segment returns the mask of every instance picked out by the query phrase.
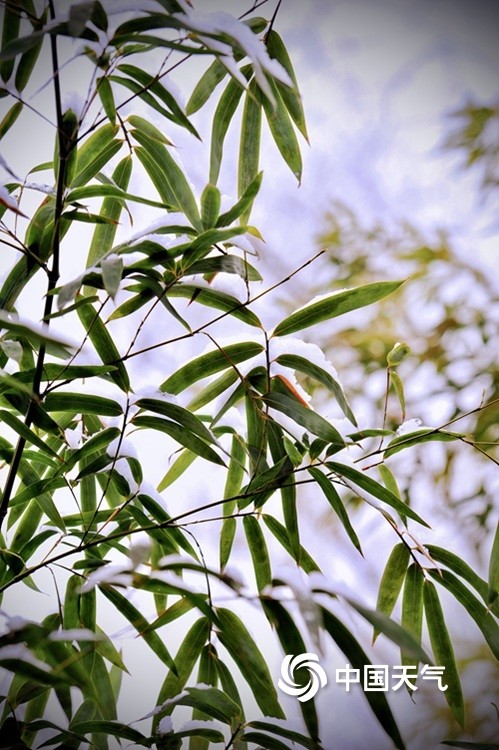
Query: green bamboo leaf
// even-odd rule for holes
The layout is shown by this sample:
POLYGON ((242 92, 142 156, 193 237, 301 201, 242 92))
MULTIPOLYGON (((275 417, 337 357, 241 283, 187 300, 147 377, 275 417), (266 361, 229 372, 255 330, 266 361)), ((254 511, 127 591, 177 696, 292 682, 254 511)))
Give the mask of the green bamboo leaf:
POLYGON ((184 449, 170 467, 163 478, 158 485, 157 489, 160 493, 176 481, 189 467, 198 456, 190 450, 184 449))
POLYGON ((299 403, 296 399, 287 396, 281 393, 273 392, 262 397, 263 401, 269 406, 283 413, 308 431, 330 443, 343 446, 344 441, 339 432, 326 420, 317 413, 299 403))
POLYGON ((279 92, 289 114, 296 125, 304 137, 308 142, 308 137, 304 113, 301 98, 298 89, 297 79, 288 53, 282 39, 274 29, 271 29, 266 38, 266 44, 270 57, 276 59, 281 64, 288 74, 293 84, 292 88, 274 79, 279 92))
MULTIPOLYGON (((478 575, 464 560, 448 550, 434 545, 425 545, 425 546, 433 560, 444 565, 469 583, 479 594, 485 603, 488 604, 488 589, 487 582, 478 575)), ((491 610, 499 617, 499 603, 497 602, 491 606, 491 610)))
POLYGON ((220 569, 223 572, 228 564, 237 528, 236 518, 229 517, 224 519, 221 530, 219 547, 220 569))
POLYGON ((21 113, 23 109, 23 102, 16 102, 9 110, 5 115, 0 123, 0 141, 14 124, 21 113))
POLYGON ((258 591, 261 593, 266 587, 271 585, 272 578, 270 562, 267 546, 261 527, 257 519, 253 516, 245 516, 243 519, 243 525, 253 565, 258 591))
POLYGON ((124 364, 111 336, 108 331, 99 314, 91 304, 86 306, 78 308, 78 315, 93 345, 104 364, 113 364, 117 369, 110 372, 110 376, 121 389, 127 393, 130 389, 130 381, 124 364))
POLYGON ((387 446, 384 453, 384 457, 387 458, 406 448, 427 442, 452 442, 463 438, 463 434, 448 431, 440 430, 436 428, 424 428, 413 432, 400 435, 391 440, 387 446))
POLYGON ((206 70, 199 81, 196 85, 186 106, 186 111, 187 115, 193 114, 197 111, 204 105, 220 82, 228 75, 228 69, 217 58, 206 70))
MULTIPOLYGON (((158 657, 173 673, 177 674, 177 669, 174 661, 161 638, 153 631, 149 630, 150 624, 135 606, 124 596, 115 589, 109 586, 101 585, 99 588, 104 595, 115 607, 133 626, 158 657)), ((87 594, 81 598, 85 599, 87 594)))
MULTIPOLYGON (((220 215, 217 225, 221 227, 230 225, 237 220, 244 216, 249 216, 248 211, 250 211, 252 204, 260 189, 263 177, 263 172, 259 172, 256 176, 250 183, 238 201, 227 211, 220 215)), ((259 277, 254 280, 260 280, 259 277)))
POLYGON ((203 274, 214 274, 221 272, 239 275, 243 280, 256 281, 261 281, 262 278, 256 268, 252 266, 244 259, 234 255, 221 255, 213 257, 207 257, 197 262, 190 264, 186 272, 188 275, 203 274))
POLYGON ((403 628, 383 613, 365 607, 349 597, 345 597, 349 604, 377 630, 382 633, 410 655, 425 663, 430 663, 431 661, 428 655, 417 642, 414 637, 403 628))
POLYGON ((207 229, 216 227, 220 209, 221 197, 220 191, 215 185, 208 183, 203 192, 201 198, 201 216, 203 227, 207 229))
POLYGON ((468 612, 479 628, 496 659, 499 660, 499 627, 492 614, 454 574, 446 570, 441 571, 429 570, 429 574, 433 577, 433 579, 450 591, 454 596, 468 612))
POLYGON ((315 741, 299 732, 284 726, 261 719, 262 720, 251 721, 246 725, 252 728, 273 734, 276 734, 292 741, 312 750, 315 750, 317 746, 315 741))
MULTIPOLYGON (((110 224, 98 225, 94 231, 87 259, 87 267, 93 266, 111 250, 116 233, 118 224, 123 208, 123 200, 112 196, 105 197, 100 210, 100 215, 110 220, 110 224)), ((130 180, 133 166, 133 159, 129 156, 126 157, 120 161, 113 172, 112 179, 115 186, 122 191, 126 191, 130 180)), ((74 189, 69 195, 74 195, 74 189)), ((86 142, 79 152, 86 146, 86 142)), ((86 185, 87 180, 81 184, 86 185)))
POLYGON ((192 360, 180 368, 159 387, 161 391, 177 395, 186 388, 199 380, 251 358, 263 351, 263 346, 255 342, 243 342, 226 346, 221 350, 216 350, 200 356, 192 360))
POLYGON ((169 420, 160 417, 138 416, 133 419, 133 425, 140 427, 157 430, 163 432, 171 437, 180 444, 209 461, 216 464, 225 466, 224 462, 213 449, 202 440, 178 424, 169 420))
POLYGON ((134 136, 141 146, 136 149, 136 154, 146 170, 158 193, 164 202, 176 207, 183 212, 195 228, 201 230, 202 226, 196 202, 194 196, 184 173, 165 146, 149 138, 146 134, 136 130, 134 136))
POLYGON ((390 382, 393 387, 398 399, 401 408, 402 414, 402 420, 405 421, 405 399, 403 382, 400 376, 395 371, 391 370, 389 375, 390 379, 390 382))
POLYGON ((276 359, 278 363, 298 371, 318 381, 334 394, 341 409, 347 418, 357 427, 357 423, 340 383, 333 378, 330 373, 309 360, 298 355, 290 354, 279 355, 276 359))
POLYGON ((39 43, 40 39, 44 38, 46 32, 40 31, 34 31, 32 34, 14 39, 10 40, 5 46, 2 46, 2 50, 0 52, 0 60, 1 62, 13 60, 18 55, 31 49, 39 43))
MULTIPOLYGON (((390 616, 400 593, 405 578, 410 557, 410 552, 408 546, 403 543, 398 543, 392 550, 384 569, 379 587, 376 606, 376 610, 390 616)), ((379 634, 379 631, 374 630, 373 637, 373 644, 379 634)))
POLYGON ((16 494, 11 500, 10 507, 16 507, 24 504, 30 500, 37 497, 46 492, 52 493, 57 489, 67 486, 67 481, 61 477, 47 477, 31 484, 27 487, 16 494))
POLYGON ((420 524, 429 528, 429 525, 414 511, 394 494, 370 477, 349 466, 329 461, 325 465, 338 475, 345 478, 372 495, 396 510, 402 518, 407 517, 411 518, 420 524))
POLYGON ((49 445, 27 426, 15 415, 5 410, 0 410, 0 421, 3 422, 13 430, 21 437, 25 440, 50 456, 57 458, 61 460, 55 451, 49 447, 49 445))
MULTIPOLYGON (((301 654, 307 652, 307 648, 294 619, 281 602, 268 598, 262 598, 262 607, 269 621, 274 628, 284 654, 301 654)), ((319 727, 317 713, 314 699, 298 703, 307 729, 314 742, 319 743, 319 727)), ((297 670, 293 678, 299 686, 305 687, 309 678, 307 673, 301 674, 302 670, 297 670)))
POLYGON ((93 734, 103 734, 107 737, 113 737, 126 739, 131 741, 138 745, 145 747, 149 747, 150 743, 142 733, 125 724, 118 722, 106 720, 91 720, 71 725, 75 733, 82 735, 93 734))
POLYGON ((106 291, 113 300, 118 292, 122 280, 123 268, 123 260, 119 255, 111 258, 103 258, 100 263, 102 274, 102 280, 106 291))
POLYGON ((257 744, 259 748, 264 748, 267 750, 289 750, 290 745, 268 734, 256 731, 249 731, 245 730, 239 739, 247 743, 253 743, 257 744))
POLYGON ((358 537, 351 523, 347 512, 339 495, 331 481, 317 468, 311 466, 308 470, 319 485, 328 501, 344 527, 347 534, 353 544, 360 553, 363 554, 358 537))
POLYGON ((274 330, 273 335, 278 336, 287 335, 354 310, 374 303, 395 291, 404 281, 389 281, 387 282, 377 282, 351 289, 340 291, 326 297, 316 302, 312 302, 289 316, 278 324, 274 330))
POLYGON ((40 37, 31 48, 26 50, 22 55, 18 63, 15 76, 15 88, 20 92, 24 91, 29 81, 37 63, 43 44, 43 37, 40 37))
MULTIPOLYGON (((413 563, 409 567, 405 578, 402 602, 402 613, 401 624, 415 639, 419 643, 421 643, 423 618, 423 591, 425 580, 419 564, 413 563)), ((419 662, 407 654, 401 648, 401 664, 405 666, 413 666, 417 670, 419 662)))
MULTIPOLYGON (((206 618, 202 617, 192 625, 176 654, 175 661, 177 668, 176 673, 170 670, 161 687, 157 701, 158 706, 180 694, 183 690, 209 636, 210 628, 210 621, 206 618)), ((173 707, 170 702, 164 709, 156 714, 153 719, 153 732, 156 731, 161 718, 172 713, 173 707)))
MULTIPOLYGON (((251 80, 245 98, 242 120, 239 154, 238 179, 238 196, 241 198, 258 174, 261 134, 262 106, 258 92, 258 86, 255 80, 251 80)), ((247 223, 251 210, 251 203, 241 216, 241 223, 247 223)))
POLYGON ((251 326, 261 328, 262 324, 258 317, 243 303, 239 299, 224 292, 209 288, 196 284, 187 284, 183 283, 175 285, 168 290, 168 297, 174 297, 187 298, 191 300, 221 311, 228 313, 234 317, 251 326))
MULTIPOLYGON (((130 124, 137 130, 144 132, 152 139, 169 146, 175 145, 151 122, 137 115, 130 115, 127 119, 130 124)), ((134 135, 134 131, 132 131, 132 135, 134 135)))
POLYGON ((227 609, 219 608, 217 612, 221 626, 219 634, 219 639, 236 663, 252 691, 257 704, 265 715, 280 718, 284 718, 283 712, 279 704, 276 691, 266 662, 250 634, 236 614, 227 609))
POLYGON ((227 695, 217 688, 211 687, 200 688, 196 687, 188 687, 177 697, 172 699, 171 706, 182 705, 189 706, 202 712, 212 718, 227 724, 231 724, 233 720, 238 721, 240 714, 240 707, 227 695))
POLYGON ((116 107, 112 88, 108 78, 106 76, 102 76, 96 80, 97 88, 97 92, 99 96, 108 120, 114 125, 116 120, 116 107))
POLYGON ((183 407, 163 400, 147 398, 137 400, 136 405, 140 408, 162 415, 174 420, 191 432, 192 432, 202 439, 212 444, 218 444, 216 439, 210 431, 198 417, 183 407))
POLYGON ((106 397, 96 396, 90 394, 67 392, 53 392, 48 394, 44 400, 44 408, 49 412, 65 412, 75 414, 80 413, 85 414, 94 414, 102 416, 122 416, 123 412, 122 406, 117 402, 106 397))
POLYGON ((499 594, 499 521, 498 523, 491 552, 489 564, 488 587, 488 594, 487 601, 490 606, 497 601, 499 594))
POLYGON ((121 141, 115 140, 115 136, 118 134, 119 126, 108 123, 97 130, 78 148, 78 152, 75 176, 71 185, 72 188, 79 187, 87 184, 111 159, 121 148, 121 141))
MULTIPOLYGON (((10 43, 15 41, 19 38, 20 20, 21 15, 15 6, 7 2, 4 8, 1 46, 2 50, 10 43)), ((2 59, 0 63, 0 76, 3 82, 8 82, 14 69, 14 58, 2 59)))
MULTIPOLYGON (((209 179, 211 184, 216 185, 219 177, 225 138, 230 124, 241 100, 244 89, 238 81, 232 78, 229 82, 221 97, 213 117, 212 124, 209 179)), ((241 70, 242 75, 248 80, 252 72, 252 65, 246 65, 241 70)))
POLYGON ((378 470, 386 488, 396 496, 400 498, 400 492, 395 478, 393 474, 385 464, 381 464, 378 466, 378 470))
POLYGON ((38 684, 52 686, 54 687, 64 685, 67 681, 67 677, 59 673, 42 668, 31 662, 17 658, 3 657, 0 653, 0 665, 7 670, 19 675, 26 677, 33 682, 38 684))
POLYGON ((272 103, 267 96, 260 95, 268 124, 275 143, 284 160, 300 184, 303 165, 298 141, 286 106, 282 98, 275 81, 269 79, 269 86, 275 101, 272 103))
MULTIPOLYGON (((275 518, 264 513, 263 519, 269 529, 274 536, 284 548, 292 557, 294 556, 293 551, 286 528, 275 518)), ((320 568, 315 561, 304 547, 300 545, 300 567, 308 574, 312 572, 320 572, 320 568)))
MULTIPOLYGON (((364 665, 370 665, 371 662, 352 634, 338 618, 325 608, 321 606, 324 627, 354 669, 359 669, 362 676, 364 671, 364 665)), ((405 746, 384 692, 364 691, 364 695, 377 719, 380 724, 399 750, 405 750, 405 746)))
POLYGON ((426 581, 424 587, 424 607, 430 640, 435 659, 437 665, 445 668, 445 681, 447 688, 444 693, 447 702, 455 718, 462 727, 465 723, 465 708, 459 675, 455 660, 452 642, 447 629, 442 609, 435 586, 430 581, 426 581))
POLYGON ((132 65, 123 64, 117 67, 122 72, 138 81, 146 91, 155 96, 168 107, 167 117, 178 125, 185 128, 198 139, 200 138, 199 134, 184 112, 172 93, 158 80, 142 69, 132 65))
MULTIPOLYGON (((170 207, 162 202, 152 200, 136 195, 127 192, 116 184, 106 184, 92 184, 72 189, 68 194, 67 199, 67 203, 75 203, 89 198, 104 197, 119 198, 124 201, 129 200, 150 206, 164 209, 170 207)), ((130 158, 125 156, 121 173, 130 163, 130 158)), ((122 177, 121 182, 124 182, 122 177)))

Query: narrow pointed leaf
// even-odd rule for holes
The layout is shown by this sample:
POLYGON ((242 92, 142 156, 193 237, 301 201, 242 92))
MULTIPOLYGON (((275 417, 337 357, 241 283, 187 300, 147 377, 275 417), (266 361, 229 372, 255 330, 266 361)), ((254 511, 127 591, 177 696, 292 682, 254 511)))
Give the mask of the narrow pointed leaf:
MULTIPOLYGON (((376 610, 390 616, 400 593, 405 578, 410 557, 409 547, 405 544, 399 542, 392 550, 384 569, 379 588, 376 605, 376 610)), ((375 629, 373 636, 373 643, 380 633, 375 629)))
POLYGON ((462 727, 465 723, 465 711, 464 702, 458 670, 456 665, 452 643, 445 621, 441 605, 434 584, 426 580, 424 588, 424 607, 427 625, 436 665, 444 667, 444 684, 448 684, 444 695, 455 718, 462 727))
POLYGON ((339 432, 326 420, 317 413, 305 407, 296 400, 281 393, 273 392, 262 397, 267 405, 283 413, 297 423, 313 434, 330 443, 338 445, 344 445, 344 441, 339 432))
POLYGON ((496 659, 499 660, 499 627, 493 615, 455 575, 449 571, 445 570, 438 572, 430 569, 429 573, 436 582, 444 586, 461 604, 467 611, 479 628, 496 659))
POLYGON ((275 687, 266 662, 251 635, 236 614, 227 609, 219 608, 217 612, 221 625, 219 636, 221 642, 227 649, 239 668, 252 691, 257 704, 265 715, 280 718, 284 718, 283 712, 279 704, 275 687))
POLYGON ((253 565, 258 591, 262 592, 266 587, 271 585, 272 578, 271 571, 270 562, 267 545, 258 520, 253 516, 246 516, 243 520, 243 525, 253 565))
MULTIPOLYGON (((408 569, 405 579, 402 601, 402 613, 401 624, 415 639, 419 643, 421 643, 423 618, 423 592, 425 580, 421 569, 416 563, 412 563, 408 569)), ((419 661, 410 656, 401 648, 401 664, 408 666, 413 666, 417 668, 419 661)))
POLYGON ((113 364, 117 369, 110 372, 110 376, 121 389, 127 393, 130 389, 130 381, 124 364, 113 340, 99 314, 91 304, 86 306, 78 308, 78 315, 85 328, 89 337, 97 352, 104 364, 113 364))
POLYGON ((429 527, 427 523, 416 513, 412 509, 386 488, 368 476, 349 466, 329 461, 325 464, 338 475, 343 477, 396 510, 403 519, 406 516, 427 527, 429 527))
MULTIPOLYGON (((238 176, 238 196, 242 197, 247 189, 257 176, 259 171, 259 162, 262 114, 262 106, 258 96, 258 86, 254 79, 249 85, 246 95, 242 118, 242 124, 240 140, 238 176)), ((246 209, 241 217, 242 223, 246 223, 251 211, 251 203, 246 209)))
POLYGON ((274 29, 271 29, 266 39, 266 44, 270 57, 274 58, 281 64, 288 74, 294 85, 291 87, 287 86, 279 81, 275 80, 276 85, 289 114, 302 134, 308 141, 308 137, 302 103, 298 88, 296 76, 289 56, 281 37, 274 29))
POLYGON ((349 516, 339 495, 331 481, 326 477, 322 471, 314 467, 310 467, 309 471, 319 485, 325 496, 344 527, 348 536, 358 551, 362 554, 362 551, 359 539, 350 521, 349 516))
MULTIPOLYGON (((110 195, 104 198, 99 215, 111 220, 109 224, 98 225, 94 231, 87 259, 87 267, 93 266, 111 250, 115 237, 119 220, 123 209, 123 200, 110 195)), ((126 192, 132 174, 133 162, 131 157, 127 156, 118 163, 113 173, 112 179, 117 188, 126 192)))
POLYGON ((284 160, 300 184, 301 180, 303 167, 299 144, 286 106, 281 96, 279 89, 274 81, 270 79, 269 84, 275 101, 272 103, 266 96, 262 96, 263 102, 263 106, 268 124, 275 143, 284 160))
POLYGON ((225 465, 224 462, 216 452, 201 439, 176 423, 160 417, 144 416, 138 416, 133 419, 133 424, 139 427, 143 427, 156 430, 163 432, 171 437, 180 444, 209 461, 221 465, 225 465))
POLYGON ((487 597, 488 604, 492 604, 497 601, 499 594, 499 521, 498 523, 491 552, 489 564, 488 587, 488 599, 487 597))
MULTIPOLYGON (((218 182, 223 152, 224 141, 231 121, 236 111, 242 97, 244 90, 240 83, 234 79, 231 79, 221 97, 213 117, 211 139, 210 166, 210 181, 214 186, 218 182)), ((241 68, 241 72, 248 80, 251 74, 252 66, 248 65, 241 68)))
POLYGON ((293 313, 276 326, 273 333, 274 336, 288 335, 329 319, 339 316, 351 311, 371 304, 394 292, 404 281, 389 281, 372 283, 359 287, 338 292, 319 301, 310 303, 301 309, 293 313))
POLYGON ((257 355, 263 351, 263 345, 253 342, 243 342, 226 346, 221 350, 216 350, 200 356, 180 368, 159 387, 161 391, 176 395, 197 381, 222 370, 229 369, 232 364, 238 364, 257 355))
POLYGON ((157 633, 149 629, 150 624, 137 608, 124 596, 115 589, 110 586, 101 585, 99 588, 104 595, 115 607, 133 626, 162 662, 171 670, 176 674, 176 665, 164 643, 157 633))
MULTIPOLYGON (((352 667, 360 670, 363 675, 364 664, 368 666, 371 662, 355 638, 340 620, 328 610, 322 606, 324 627, 331 637, 348 660, 352 667)), ((399 750, 406 750, 396 722, 384 693, 380 692, 367 691, 363 693, 378 721, 399 750)))

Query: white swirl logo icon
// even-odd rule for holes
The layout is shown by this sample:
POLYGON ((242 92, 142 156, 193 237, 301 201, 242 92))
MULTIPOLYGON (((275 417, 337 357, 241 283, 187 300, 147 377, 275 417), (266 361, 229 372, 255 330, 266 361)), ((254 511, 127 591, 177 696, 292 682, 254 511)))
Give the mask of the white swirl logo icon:
POLYGON ((299 701, 305 702, 313 698, 319 690, 327 684, 327 676, 323 668, 319 663, 319 657, 313 653, 304 653, 297 655, 287 655, 283 660, 281 667, 281 677, 278 682, 279 689, 291 696, 297 697, 299 701), (304 685, 297 684, 294 679, 294 672, 300 668, 307 668, 309 673, 309 681, 304 685))

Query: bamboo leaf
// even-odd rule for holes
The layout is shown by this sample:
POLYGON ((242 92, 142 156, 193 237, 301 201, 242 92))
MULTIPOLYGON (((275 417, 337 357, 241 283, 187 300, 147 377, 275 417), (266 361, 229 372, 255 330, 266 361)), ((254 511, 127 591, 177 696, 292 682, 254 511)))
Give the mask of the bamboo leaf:
POLYGON ((363 554, 358 537, 351 523, 347 512, 339 495, 331 481, 318 468, 310 467, 309 472, 319 485, 328 501, 344 527, 347 534, 353 544, 360 553, 363 554))
POLYGON ((279 364, 296 370, 318 381, 334 394, 339 405, 346 417, 356 426, 358 425, 340 383, 333 378, 330 373, 325 370, 314 363, 298 355, 290 354, 284 354, 278 356, 276 360, 279 364))
MULTIPOLYGON (((488 589, 487 582, 480 577, 464 560, 448 550, 434 545, 425 545, 432 559, 444 565, 469 583, 479 594, 485 603, 488 604, 488 589)), ((499 603, 495 602, 491 607, 492 611, 499 617, 499 603)))
POLYGON ((302 173, 302 160, 298 141, 286 106, 281 96, 280 92, 274 80, 269 80, 269 85, 274 99, 274 103, 266 96, 260 96, 263 101, 263 106, 268 124, 275 143, 284 160, 300 184, 302 173))
POLYGON ((208 715, 214 719, 230 724, 240 716, 240 707, 227 695, 220 690, 214 687, 188 687, 184 691, 171 701, 171 706, 182 705, 189 706, 208 715))
MULTIPOLYGON (((253 180, 249 184, 239 200, 227 211, 220 215, 217 224, 220 227, 227 226, 244 216, 248 215, 254 200, 260 189, 263 177, 263 172, 259 172, 253 180)), ((260 278, 255 279, 260 281, 260 278)))
MULTIPOLYGON (((390 616, 400 593, 405 578, 410 557, 409 547, 403 543, 398 543, 392 550, 383 572, 379 587, 376 606, 376 610, 390 616)), ((373 643, 379 634, 380 631, 374 630, 373 637, 373 643)))
POLYGON ((174 462, 158 485, 157 489, 160 493, 176 481, 189 467, 197 457, 197 455, 188 449, 184 449, 174 462))
POLYGON ((185 214, 194 227, 201 229, 202 225, 195 199, 184 172, 170 154, 165 146, 150 138, 140 131, 135 131, 134 136, 141 146, 136 149, 136 153, 156 188, 161 198, 164 202, 176 207, 185 214))
POLYGON ((112 88, 108 78, 106 76, 102 76, 97 79, 97 93, 98 93, 108 119, 114 126, 116 119, 116 107, 112 88))
MULTIPOLYGON (((102 584, 99 588, 104 595, 115 607, 129 621, 160 660, 175 674, 177 674, 176 664, 170 654, 163 641, 156 632, 149 629, 150 624, 137 608, 124 596, 113 588, 102 584)), ((87 595, 85 593, 83 600, 87 595)))
POLYGON ((199 380, 231 367, 232 364, 237 364, 253 357, 263 351, 263 345, 253 342, 243 342, 226 346, 221 350, 216 350, 200 356, 192 360, 185 365, 181 367, 160 386, 161 391, 176 395, 186 388, 199 380))
POLYGON ((243 520, 243 525, 253 565, 258 591, 261 593, 266 587, 271 585, 272 579, 270 561, 266 542, 259 523, 257 519, 253 516, 245 516, 243 520))
MULTIPOLYGON (((425 579, 420 568, 416 563, 412 563, 409 567, 405 578, 402 602, 402 617, 401 621, 402 627, 412 634, 417 642, 421 644, 423 617, 423 591, 425 579)), ((401 648, 401 664, 405 666, 412 666, 417 669, 419 661, 412 658, 401 648)))
POLYGON ((406 448, 427 442, 451 442, 462 439, 463 435, 459 433, 450 432, 433 428, 425 428, 398 436, 391 440, 384 452, 384 457, 387 458, 406 448))
POLYGON ((133 419, 133 425, 140 427, 145 427, 163 432, 171 437, 181 445, 198 455, 213 463, 224 466, 224 462, 213 449, 202 440, 178 424, 169 420, 160 417, 138 416, 133 419))
POLYGON ((338 475, 344 477, 351 482, 396 510, 402 518, 407 517, 411 518, 424 526, 429 527, 427 523, 407 505, 403 502, 394 494, 370 477, 349 466, 329 461, 325 465, 338 475))
POLYGON ((317 302, 312 302, 289 316, 278 324, 274 330, 273 335, 278 336, 287 335, 354 310, 374 303, 395 291, 404 281, 389 281, 372 283, 359 287, 337 292, 317 302))
POLYGON ((445 668, 445 681, 447 688, 444 693, 447 702, 455 718, 462 727, 465 723, 465 711, 464 702, 458 670, 456 665, 452 643, 446 626, 442 609, 434 584, 426 580, 424 587, 424 606, 428 630, 436 664, 445 668))
POLYGON ((0 140, 2 139, 14 124, 21 113, 23 109, 23 102, 16 102, 9 110, 5 115, 0 123, 0 140))
POLYGON ((91 341, 104 364, 113 364, 117 369, 110 372, 110 376, 121 389, 127 393, 130 389, 130 381, 124 364, 111 336, 108 331, 99 314, 91 304, 86 306, 78 308, 78 315, 91 341))
POLYGON ((219 189, 214 185, 210 183, 206 185, 201 197, 201 216, 203 227, 207 229, 216 227, 219 214, 221 199, 221 195, 219 189))
MULTIPOLYGON (((181 693, 194 667, 200 656, 210 632, 210 621, 202 616, 192 625, 176 654, 175 661, 177 668, 176 673, 170 671, 162 684, 157 701, 158 707, 181 693)), ((162 716, 171 714, 173 707, 171 703, 153 717, 153 731, 156 731, 162 716)))
POLYGON ((323 439, 329 443, 344 446, 344 441, 339 432, 326 420, 317 413, 305 407, 296 400, 281 393, 272 392, 262 397, 263 401, 269 406, 283 413, 297 423, 313 434, 323 439))
POLYGON ((266 662, 250 634, 236 614, 227 609, 219 608, 217 612, 221 625, 219 636, 221 642, 228 651, 236 663, 252 691, 257 704, 265 715, 280 718, 284 718, 283 712, 279 704, 276 691, 266 662))
POLYGON ((235 297, 220 291, 196 284, 182 284, 175 285, 169 289, 168 296, 186 298, 210 307, 227 313, 251 326, 261 328, 262 324, 258 317, 243 303, 235 297))
POLYGON ((56 452, 49 445, 27 426, 15 415, 5 410, 0 410, 0 421, 4 422, 9 427, 25 440, 50 456, 60 459, 56 452))
POLYGON ((445 570, 439 572, 434 570, 428 570, 429 574, 433 577, 433 579, 450 591, 453 595, 467 611, 479 628, 496 659, 499 660, 499 627, 492 614, 456 576, 449 571, 445 570))
POLYGON ((266 37, 266 44, 270 57, 276 59, 281 64, 288 74, 293 83, 293 87, 286 86, 279 81, 275 80, 277 88, 289 114, 304 137, 308 142, 308 137, 302 103, 298 88, 296 76, 289 56, 281 37, 273 28, 266 37))
MULTIPOLYGON (((250 82, 245 98, 242 120, 239 154, 238 179, 238 197, 242 197, 250 185, 256 178, 258 174, 261 135, 262 107, 258 92, 258 86, 255 79, 250 82)), ((246 223, 251 211, 251 202, 241 217, 241 222, 246 223)))
MULTIPOLYGON (((118 224, 123 208, 123 201, 113 196, 109 195, 105 197, 101 207, 100 215, 110 220, 109 224, 98 225, 94 231, 87 259, 87 267, 93 266, 111 250, 116 233, 118 224)), ((127 156, 119 162, 114 171, 112 177, 113 183, 119 190, 126 191, 130 180, 133 166, 133 162, 131 156, 127 156)), ((74 189, 68 197, 68 201, 70 196, 75 194, 74 189)), ((91 189, 95 186, 88 186, 87 190, 91 189)))
MULTIPOLYGON (((289 554, 293 557, 293 551, 286 528, 275 518, 264 513, 263 519, 269 529, 274 536, 289 554)), ((320 572, 320 569, 318 565, 305 548, 301 545, 300 550, 300 567, 308 574, 312 572, 320 572)))
POLYGON ((85 185, 102 169, 121 148, 121 142, 114 139, 118 132, 118 126, 108 123, 95 131, 78 149, 77 161, 74 180, 72 180, 71 187, 73 188, 85 185))
MULTIPOLYGON (((216 186, 219 176, 225 138, 230 124, 241 100, 244 89, 236 79, 231 79, 223 93, 214 114, 212 124, 210 162, 210 170, 209 175, 210 183, 216 186)), ((252 71, 252 65, 246 65, 241 70, 242 75, 248 80, 252 71)))
POLYGON ((391 370, 389 375, 391 384, 393 387, 398 399, 401 408, 402 414, 402 421, 406 420, 405 419, 405 399, 403 382, 400 376, 395 371, 391 370))
POLYGON ((196 85, 186 106, 186 111, 187 115, 193 114, 197 111, 204 105, 220 82, 228 75, 228 69, 217 58, 207 69, 199 81, 196 85))
MULTIPOLYGON (((359 669, 363 675, 364 666, 371 663, 369 659, 352 634, 338 618, 325 608, 321 607, 323 617, 324 627, 354 669, 359 669)), ((404 750, 405 746, 396 722, 384 693, 382 692, 364 691, 364 695, 377 719, 380 724, 399 750, 404 750)))
POLYGON ((198 417, 183 407, 163 400, 148 398, 144 398, 136 401, 136 405, 140 408, 156 413, 174 420, 191 432, 192 432, 202 439, 212 444, 217 444, 217 440, 210 431, 198 417))
POLYGON ((488 594, 487 601, 489 605, 495 603, 499 596, 499 521, 498 523, 491 552, 489 564, 488 587, 488 594))
POLYGON ((53 392, 48 394, 44 400, 44 408, 49 412, 59 412, 90 414, 94 414, 102 416, 122 416, 123 412, 122 406, 118 402, 108 398, 85 393, 59 392, 53 392))

